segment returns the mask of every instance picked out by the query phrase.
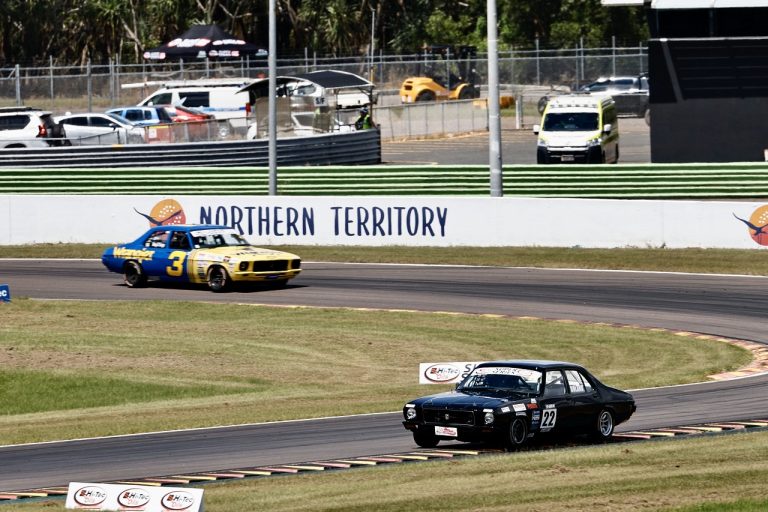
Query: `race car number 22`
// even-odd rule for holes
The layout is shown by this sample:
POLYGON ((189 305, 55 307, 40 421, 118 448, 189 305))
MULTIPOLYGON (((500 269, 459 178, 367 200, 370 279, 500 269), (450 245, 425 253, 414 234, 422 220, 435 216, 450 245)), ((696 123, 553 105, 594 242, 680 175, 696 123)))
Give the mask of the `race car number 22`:
POLYGON ((542 414, 541 430, 549 430, 555 427, 557 416, 557 409, 554 408, 550 409, 545 409, 542 414))

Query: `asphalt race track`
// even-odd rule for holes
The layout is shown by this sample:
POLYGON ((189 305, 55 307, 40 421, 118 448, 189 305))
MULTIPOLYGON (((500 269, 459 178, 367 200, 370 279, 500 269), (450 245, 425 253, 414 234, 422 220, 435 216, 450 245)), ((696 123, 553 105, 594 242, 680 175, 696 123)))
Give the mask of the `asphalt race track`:
MULTIPOLYGON (((303 274, 283 290, 254 291, 214 294, 201 288, 183 288, 154 285, 138 291, 124 287, 119 275, 106 272, 97 260, 0 260, 0 281, 9 284, 14 297, 122 300, 164 299, 267 304, 388 308, 499 314, 620 323, 692 331, 768 343, 764 320, 768 315, 768 279, 760 277, 507 268, 321 263, 305 263, 303 274)), ((370 415, 240 426, 16 446, 0 447, 0 491, 67 484, 71 481, 103 481, 261 465, 280 464, 398 452, 415 448, 410 434, 401 427, 399 412, 370 415)), ((616 430, 623 431, 706 422, 768 417, 768 374, 741 379, 633 392, 639 407, 633 419, 616 430)))

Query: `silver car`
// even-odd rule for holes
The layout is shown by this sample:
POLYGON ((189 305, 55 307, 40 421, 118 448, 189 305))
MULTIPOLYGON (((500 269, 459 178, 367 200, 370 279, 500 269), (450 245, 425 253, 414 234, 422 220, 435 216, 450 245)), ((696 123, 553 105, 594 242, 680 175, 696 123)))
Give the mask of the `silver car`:
POLYGON ((79 113, 59 116, 53 119, 65 127, 67 136, 73 145, 131 144, 140 144, 145 142, 144 129, 115 114, 105 113, 79 113))

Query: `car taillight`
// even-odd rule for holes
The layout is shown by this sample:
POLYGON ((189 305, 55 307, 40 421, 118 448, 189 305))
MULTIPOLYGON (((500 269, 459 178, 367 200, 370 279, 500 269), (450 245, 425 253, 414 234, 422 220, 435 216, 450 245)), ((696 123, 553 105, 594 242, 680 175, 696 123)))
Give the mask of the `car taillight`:
POLYGON ((42 125, 42 124, 38 126, 38 137, 47 137, 48 135, 47 129, 46 129, 45 125, 42 125))

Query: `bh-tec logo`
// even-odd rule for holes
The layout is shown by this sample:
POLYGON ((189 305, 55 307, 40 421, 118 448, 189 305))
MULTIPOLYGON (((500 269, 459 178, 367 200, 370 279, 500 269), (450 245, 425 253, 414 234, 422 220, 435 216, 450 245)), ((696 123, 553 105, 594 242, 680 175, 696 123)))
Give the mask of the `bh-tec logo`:
POLYGON ((11 296, 10 292, 9 285, 5 284, 0 284, 0 302, 10 302, 11 300, 11 296))
POLYGON ((768 205, 765 205, 758 208, 753 212, 748 221, 733 214, 736 218, 745 224, 749 229, 749 234, 754 241, 760 245, 768 246, 768 205))

